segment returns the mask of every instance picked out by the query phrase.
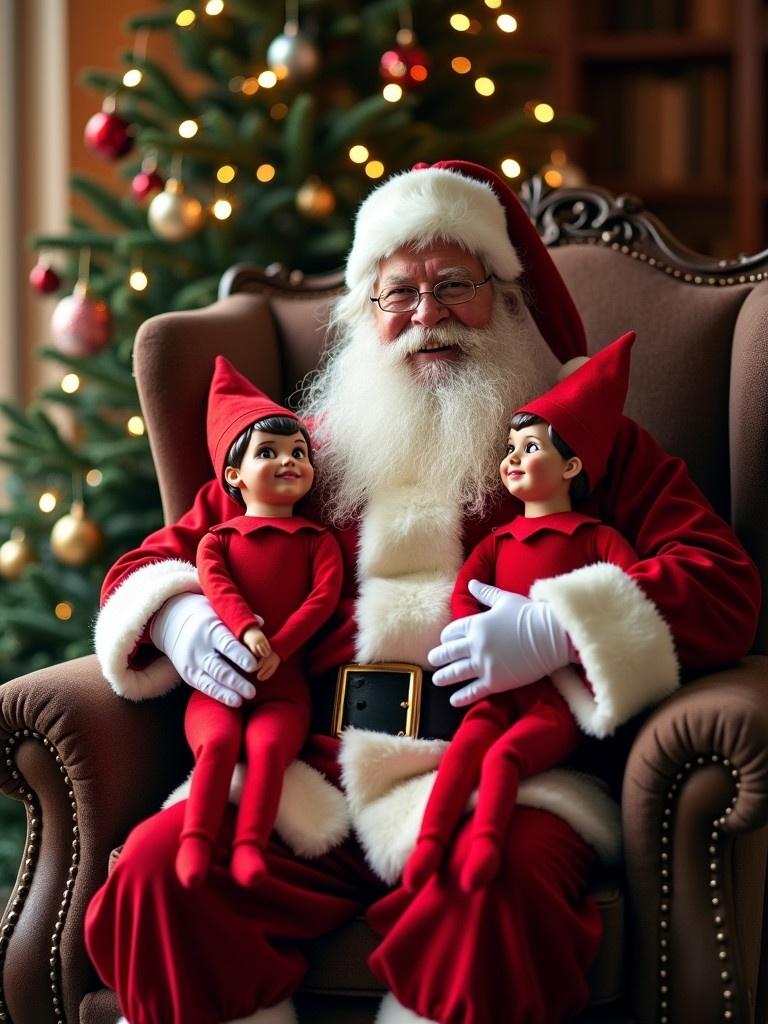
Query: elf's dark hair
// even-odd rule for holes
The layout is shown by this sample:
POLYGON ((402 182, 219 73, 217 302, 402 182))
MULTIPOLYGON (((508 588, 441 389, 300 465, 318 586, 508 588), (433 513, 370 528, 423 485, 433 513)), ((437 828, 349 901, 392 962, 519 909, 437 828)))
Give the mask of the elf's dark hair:
MULTIPOLYGON (((302 434, 307 445, 309 462, 313 465, 313 454, 311 442, 307 429, 301 421, 290 416, 274 415, 257 420, 244 430, 231 445, 225 461, 225 466, 240 467, 254 431, 261 431, 288 437, 298 431, 302 434)), ((223 485, 228 494, 236 501, 245 507, 245 502, 239 489, 224 480, 223 485)))
MULTIPOLYGON (((574 505, 586 498, 590 489, 588 475, 583 468, 571 482, 569 493, 571 500, 574 505)), ((552 425, 548 424, 548 434, 554 446, 561 456, 566 460, 578 456, 557 432, 552 425)), ((510 425, 511 429, 520 430, 533 425, 546 422, 542 417, 530 413, 522 412, 516 414, 512 419, 510 425)))

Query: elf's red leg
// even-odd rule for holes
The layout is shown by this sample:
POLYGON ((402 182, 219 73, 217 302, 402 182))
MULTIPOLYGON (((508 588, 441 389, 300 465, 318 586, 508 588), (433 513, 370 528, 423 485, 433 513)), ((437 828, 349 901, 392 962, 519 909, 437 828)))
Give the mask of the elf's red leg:
POLYGON ((451 741, 439 766, 435 782, 426 807, 416 846, 404 870, 403 881, 408 891, 414 891, 425 883, 438 869, 455 830, 466 809, 467 802, 477 783, 481 763, 486 752, 502 733, 509 721, 508 713, 498 705, 483 700, 471 708, 451 741))
POLYGON ((240 751, 243 709, 228 707, 196 690, 190 696, 185 715, 185 733, 196 760, 176 863, 177 874, 183 885, 194 888, 201 884, 209 868, 214 843, 222 821, 228 797, 232 773, 240 751))
POLYGON ((247 887, 257 884, 265 876, 267 869, 264 853, 277 813, 285 770, 298 753, 306 738, 309 725, 309 705, 307 696, 303 694, 292 700, 270 700, 258 708, 247 722, 245 731, 246 777, 235 831, 231 869, 234 878, 241 885, 247 887))
POLYGON ((461 875, 461 887, 468 892, 489 884, 498 871, 512 816, 515 812, 519 782, 563 762, 579 744, 581 733, 566 703, 552 686, 548 685, 541 698, 527 710, 490 748, 483 759, 477 805, 472 823, 472 840, 461 875))

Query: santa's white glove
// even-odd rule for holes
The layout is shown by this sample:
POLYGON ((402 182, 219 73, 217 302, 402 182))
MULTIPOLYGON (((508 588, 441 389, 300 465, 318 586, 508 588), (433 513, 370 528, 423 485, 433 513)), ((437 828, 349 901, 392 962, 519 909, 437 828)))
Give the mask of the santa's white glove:
POLYGON ((446 686, 469 680, 474 681, 450 696, 452 706, 462 707, 493 694, 527 685, 568 664, 572 658, 572 649, 568 635, 555 616, 548 602, 536 601, 471 579, 469 583, 469 592, 490 610, 452 621, 441 633, 441 645, 427 653, 430 664, 441 667, 433 676, 433 684, 446 686))
POLYGON ((187 593, 169 598, 155 616, 150 627, 150 635, 154 645, 168 657, 183 680, 191 686, 230 707, 240 707, 243 699, 251 699, 256 693, 255 687, 234 668, 230 661, 244 672, 254 672, 257 667, 257 660, 247 647, 240 643, 214 612, 207 598, 203 594, 187 593))

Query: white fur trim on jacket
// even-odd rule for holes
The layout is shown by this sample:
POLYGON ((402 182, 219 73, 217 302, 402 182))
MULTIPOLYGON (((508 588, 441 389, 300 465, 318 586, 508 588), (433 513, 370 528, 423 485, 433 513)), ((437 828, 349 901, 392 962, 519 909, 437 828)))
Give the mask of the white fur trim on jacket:
POLYGON ((361 524, 357 569, 361 577, 381 576, 392 577, 439 569, 448 572, 454 565, 457 571, 462 561, 461 528, 458 504, 429 493, 419 483, 390 488, 371 497, 361 524))
POLYGON ((599 738, 607 736, 637 713, 672 693, 679 686, 679 669, 671 631, 655 605, 628 574, 614 564, 596 563, 560 576, 538 580, 531 589, 530 598, 549 602, 556 616, 571 638, 593 691, 591 695, 573 670, 558 670, 551 677, 584 731, 599 738))
POLYGON ((412 1011, 402 1006, 392 993, 388 993, 383 999, 379 1007, 375 1020, 375 1024, 437 1024, 431 1021, 416 1014, 412 1011))
POLYGON ((356 656, 359 661, 409 661, 427 667, 426 652, 439 642, 440 631, 450 618, 450 598, 455 578, 462 561, 461 529, 458 502, 446 502, 445 497, 426 493, 422 485, 403 484, 372 495, 362 521, 357 565, 359 590, 356 608, 357 625, 356 656))
POLYGON ((522 267, 508 236, 505 210, 489 185, 444 168, 431 168, 397 174, 372 192, 361 205, 356 218, 355 238, 346 265, 346 281, 350 289, 375 276, 379 261, 410 242, 426 245, 438 240, 460 243, 465 250, 479 256, 491 272, 504 281, 516 281, 522 267))
POLYGON ((163 695, 175 688, 181 679, 170 660, 162 654, 143 669, 129 668, 129 658, 143 634, 147 623, 155 612, 171 597, 184 593, 200 593, 201 589, 195 565, 181 560, 169 559, 142 566, 131 573, 113 592, 103 606, 96 621, 94 637, 95 650, 103 672, 114 692, 135 702, 163 695))
POLYGON ((441 573, 418 573, 410 576, 391 578, 373 577, 361 583, 356 609, 357 623, 356 655, 359 663, 394 660, 415 663, 428 668, 427 652, 438 644, 441 631, 450 619, 450 598, 453 588, 453 578, 447 578, 441 573))
MULTIPOLYGON (((319 857, 345 840, 350 830, 350 820, 344 795, 321 772, 304 762, 295 759, 285 771, 282 790, 274 830, 294 853, 305 858, 319 857)), ((240 762, 235 767, 230 785, 229 802, 239 806, 242 795, 246 766, 240 762)), ((187 798, 189 794, 192 772, 167 798, 161 806, 165 809, 187 798)))
MULTIPOLYGON (((353 826, 372 870, 390 886, 397 882, 416 842, 424 812, 436 775, 439 762, 448 744, 440 740, 418 740, 349 728, 343 734, 339 760, 353 826)), ((618 863, 621 851, 621 825, 619 808, 598 781, 590 776, 564 769, 553 769, 520 783, 518 804, 549 811, 567 822, 608 866, 618 863)), ((474 796, 467 805, 468 812, 474 804, 474 796)))

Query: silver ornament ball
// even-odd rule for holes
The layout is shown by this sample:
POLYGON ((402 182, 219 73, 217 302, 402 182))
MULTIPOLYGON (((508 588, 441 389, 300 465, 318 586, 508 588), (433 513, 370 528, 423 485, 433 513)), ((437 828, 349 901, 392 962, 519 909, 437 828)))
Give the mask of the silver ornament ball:
POLYGON ((320 62, 319 50, 313 41, 292 23, 287 23, 284 32, 273 39, 268 48, 266 57, 268 66, 280 77, 281 72, 295 78, 308 78, 318 70, 320 62))

